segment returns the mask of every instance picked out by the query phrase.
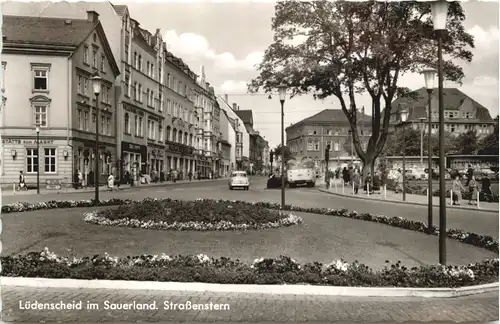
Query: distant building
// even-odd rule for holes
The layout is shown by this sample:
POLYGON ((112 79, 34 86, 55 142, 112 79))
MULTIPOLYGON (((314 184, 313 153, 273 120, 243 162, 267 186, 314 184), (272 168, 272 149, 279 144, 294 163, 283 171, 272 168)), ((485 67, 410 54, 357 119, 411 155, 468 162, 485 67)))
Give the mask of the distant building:
POLYGON ((19 171, 26 173, 26 183, 36 183, 37 170, 39 169, 41 183, 50 180, 57 180, 71 183, 76 170, 82 171, 87 181, 89 172, 94 170, 94 159, 100 159, 100 181, 104 181, 113 168, 113 161, 117 158, 116 127, 117 121, 114 83, 119 71, 97 13, 93 11, 87 11, 87 19, 74 19, 8 16, 3 16, 3 45, 2 56, 4 101, 1 131, 3 139, 1 174, 3 183, 18 182, 19 171), (99 98, 99 121, 96 117, 96 104, 91 79, 94 72, 98 72, 103 80, 102 89, 99 98), (99 152, 95 151, 95 135, 96 123, 99 123, 99 142, 102 148, 99 152), (40 151, 37 151, 35 124, 40 124, 40 151))
MULTIPOLYGON (((486 136, 493 132, 495 122, 491 116, 487 108, 483 106, 456 88, 445 88, 443 92, 444 100, 445 131, 454 136, 473 130, 475 130, 479 136, 486 136)), ((400 122, 400 111, 405 108, 408 112, 407 122, 415 129, 421 129, 422 126, 426 132, 428 128, 427 120, 428 116, 428 97, 426 88, 422 88, 415 91, 416 98, 409 98, 409 97, 397 99, 392 103, 392 109, 390 123, 392 128, 400 122), (422 118, 426 121, 424 124, 419 123, 422 118)), ((432 122, 431 133, 437 134, 439 127, 439 109, 438 92, 436 88, 432 93, 431 106, 432 110, 431 117, 432 122)))
MULTIPOLYGON (((286 128, 286 144, 296 159, 300 160, 304 158, 309 158, 315 161, 316 167, 324 170, 324 156, 325 148, 330 144, 330 151, 329 170, 352 163, 360 163, 355 151, 351 144, 350 124, 342 110, 327 109, 296 123, 286 128)), ((358 131, 363 146, 365 148, 371 134, 371 116, 358 114, 358 131)))

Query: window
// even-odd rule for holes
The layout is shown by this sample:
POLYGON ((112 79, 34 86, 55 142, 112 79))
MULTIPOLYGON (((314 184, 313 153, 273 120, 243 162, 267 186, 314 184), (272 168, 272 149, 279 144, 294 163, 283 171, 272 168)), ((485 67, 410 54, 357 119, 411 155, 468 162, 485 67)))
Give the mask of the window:
POLYGON ((132 88, 134 95, 134 100, 138 100, 139 96, 138 95, 138 88, 137 81, 134 81, 134 84, 132 88))
POLYGON ((91 65, 95 68, 97 68, 97 51, 94 50, 93 53, 93 65, 91 65))
POLYGON ((125 133, 128 134, 132 133, 131 132, 131 129, 130 118, 128 113, 125 113, 124 120, 125 133))
POLYGON ((47 91, 48 89, 48 69, 40 69, 36 68, 38 69, 34 69, 34 82, 33 87, 34 91, 47 91))
POLYGON ((45 148, 44 151, 44 163, 45 173, 56 173, 56 149, 54 148, 45 148))
POLYGON ((126 36, 125 39, 125 48, 124 52, 125 60, 128 64, 129 60, 129 36, 126 36))
POLYGON ((164 141, 164 137, 163 126, 161 122, 158 125, 159 141, 162 142, 164 141))
MULTIPOLYGON (((332 130, 327 130, 327 135, 332 135, 332 130)), ((338 135, 337 133, 336 135, 338 135)))
POLYGON ((83 123, 82 114, 82 110, 80 109, 77 110, 78 125, 78 129, 81 130, 83 129, 83 123))
POLYGON ((140 83, 138 86, 138 101, 141 102, 142 102, 142 86, 140 83))
POLYGON ((315 151, 319 151, 319 147, 320 145, 319 140, 315 140, 314 145, 314 149, 315 151))
POLYGON ((29 148, 27 149, 26 150, 26 172, 29 173, 36 173, 38 170, 39 162, 37 149, 33 149, 29 148))
POLYGON ((339 141, 334 141, 333 150, 337 152, 338 151, 340 150, 340 145, 339 141))
POLYGON ((6 67, 7 63, 6 62, 2 62, 2 74, 1 87, 1 91, 4 92, 5 92, 5 77, 6 67))
POLYGON ((167 126, 166 131, 166 140, 169 141, 171 140, 171 127, 169 126, 167 126))
POLYGON ((84 95, 88 95, 89 89, 89 79, 85 77, 83 77, 83 93, 84 95))
POLYGON ((89 129, 89 113, 90 112, 86 111, 84 113, 84 118, 83 122, 84 120, 83 130, 88 131, 89 129))
POLYGON ((313 146, 313 141, 310 139, 308 139, 307 144, 307 149, 308 151, 312 151, 314 149, 313 146))
POLYGON ((161 92, 159 92, 159 104, 160 102, 159 111, 162 112, 163 112, 164 108, 164 106, 163 97, 161 92))
POLYGON ((187 89, 187 85, 184 85, 184 94, 187 98, 188 93, 187 89))
POLYGON ((151 62, 147 61, 147 74, 149 77, 150 73, 150 63, 151 62))
POLYGON ((138 57, 137 52, 134 52, 134 58, 133 65, 136 69, 138 66, 138 57))
POLYGON ((101 55, 100 70, 101 72, 105 72, 105 56, 103 55, 101 55))
POLYGON ((78 78, 77 85, 77 89, 78 93, 82 94, 83 92, 83 80, 82 76, 79 75, 78 78))
POLYGON ((155 129, 156 131, 155 121, 151 120, 149 120, 148 123, 148 137, 151 139, 155 140, 156 138, 156 134, 155 129))
POLYGON ((110 117, 106 117, 106 131, 107 129, 106 135, 111 136, 111 119, 110 117))
POLYGON ((171 108, 171 103, 170 99, 167 99, 167 114, 171 114, 172 112, 171 110, 172 106, 171 108))
POLYGON ((135 119, 135 135, 138 136, 139 136, 139 118, 136 114, 135 119))
POLYGON ((100 132, 103 136, 104 135, 107 133, 106 126, 106 118, 105 116, 101 116, 101 119, 100 132))
POLYGON ((142 136, 140 137, 144 136, 143 127, 143 117, 139 116, 139 136, 142 136))
POLYGON ((124 89, 124 93, 126 97, 130 97, 130 75, 128 74, 125 75, 124 89))
POLYGON ((161 84, 163 84, 162 73, 162 68, 161 63, 158 68, 158 77, 161 84))
POLYGON ((172 88, 171 86, 172 90, 176 91, 175 90, 176 85, 177 87, 177 82, 175 77, 173 77, 172 80, 172 88))
POLYGON ((171 83, 171 77, 170 73, 167 73, 167 87, 169 87, 170 89, 171 83))
POLYGON ((149 104, 152 108, 154 105, 154 92, 155 91, 151 90, 149 96, 150 96, 149 100, 150 104, 149 104))
POLYGON ((150 106, 150 89, 147 89, 146 91, 147 101, 147 105, 150 106))
POLYGON ((92 113, 92 120, 91 131, 94 132, 95 132, 96 128, 96 121, 97 117, 95 113, 92 113))
POLYGON ((155 75, 154 70, 155 72, 154 68, 154 64, 152 63, 151 62, 150 74, 151 78, 153 78, 154 80, 155 75))
POLYGON ((47 127, 47 112, 48 106, 46 105, 37 104, 35 105, 34 106, 34 124, 39 124, 41 128, 42 127, 47 127))
POLYGON ((83 62, 86 64, 89 64, 89 50, 88 46, 85 45, 84 48, 83 58, 83 62))
POLYGON ((465 118, 468 119, 470 118, 470 113, 468 112, 465 113, 465 118))
POLYGON ((143 56, 139 55, 138 62, 138 70, 142 72, 142 57, 143 56))

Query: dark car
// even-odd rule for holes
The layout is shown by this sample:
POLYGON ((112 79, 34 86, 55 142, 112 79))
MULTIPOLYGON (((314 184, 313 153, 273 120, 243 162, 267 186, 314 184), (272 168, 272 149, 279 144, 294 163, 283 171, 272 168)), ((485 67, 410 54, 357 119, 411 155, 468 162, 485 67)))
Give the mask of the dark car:
MULTIPOLYGON (((272 189, 281 188, 281 176, 276 176, 273 174, 271 174, 268 179, 267 182, 267 189, 272 189)), ((286 182, 286 179, 285 180, 286 182)), ((286 186, 286 183, 285 184, 286 186)))

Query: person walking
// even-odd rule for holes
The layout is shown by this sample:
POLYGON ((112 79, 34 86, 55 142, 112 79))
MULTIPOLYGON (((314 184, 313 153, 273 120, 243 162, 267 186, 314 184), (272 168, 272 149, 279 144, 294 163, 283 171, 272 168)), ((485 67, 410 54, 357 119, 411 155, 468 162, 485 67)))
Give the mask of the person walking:
POLYGON ((395 193, 399 193, 400 190, 405 190, 402 188, 403 176, 401 170, 402 169, 398 169, 394 180, 395 182, 395 193))
POLYGON ((352 179, 354 186, 354 194, 358 194, 360 185, 361 183, 361 177, 360 173, 356 170, 353 176, 353 179, 352 179))
POLYGON ((460 203, 462 199, 462 191, 464 191, 464 188, 460 180, 460 176, 456 176, 454 181, 452 185, 453 197, 452 196, 453 205, 460 205, 460 203))
POLYGON ((474 205, 477 205, 477 200, 478 188, 478 184, 473 175, 471 179, 469 182, 468 189, 469 187, 469 193, 470 195, 468 204, 471 205, 472 205, 474 201, 474 205))
POLYGON ((347 186, 350 181, 350 177, 349 172, 345 166, 342 172, 342 175, 345 186, 346 184, 347 186))
POLYGON ((489 201, 490 202, 492 202, 492 198, 491 183, 490 179, 486 176, 483 176, 482 180, 481 181, 481 191, 484 195, 485 199, 489 201))
POLYGON ((18 191, 22 189, 27 191, 28 190, 26 185, 25 178, 23 171, 20 171, 19 180, 18 191))
POLYGON ((111 191, 115 190, 119 190, 115 185, 115 178, 113 174, 109 174, 107 182, 108 186, 108 189, 111 191))
POLYGON ((191 171, 188 173, 189 180, 191 183, 193 175, 193 173, 191 171))
POLYGON ((469 184, 473 176, 474 171, 471 165, 469 163, 467 172, 466 177, 467 175, 467 184, 465 185, 469 186, 469 184))

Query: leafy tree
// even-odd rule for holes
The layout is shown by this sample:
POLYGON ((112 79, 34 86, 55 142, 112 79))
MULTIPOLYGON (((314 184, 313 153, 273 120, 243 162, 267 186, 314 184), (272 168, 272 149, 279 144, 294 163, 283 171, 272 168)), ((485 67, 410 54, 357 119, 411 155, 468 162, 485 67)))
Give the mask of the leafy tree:
POLYGON ((496 124, 495 124, 493 133, 490 134, 482 139, 479 144, 478 154, 489 155, 498 155, 499 153, 499 116, 497 115, 494 120, 495 120, 496 124))
POLYGON ((454 139, 453 143, 455 154, 470 155, 474 155, 478 153, 479 148, 479 139, 476 131, 472 130, 465 133, 462 133, 454 139))
MULTIPOLYGON (((397 129, 389 135, 381 155, 388 156, 401 156, 403 151, 403 146, 407 146, 405 151, 407 156, 420 156, 421 135, 419 130, 416 130, 407 128, 404 132, 400 129, 397 129)), ((456 139, 449 133, 445 133, 445 141, 444 145, 446 154, 460 154, 456 147, 456 139)), ((432 134, 431 136, 432 156, 439 156, 439 136, 436 134, 432 134)), ((428 157, 428 134, 425 132, 423 139, 423 155, 428 157)))
POLYGON ((289 147, 286 146, 285 145, 283 150, 281 144, 279 144, 274 150, 275 157, 281 157, 282 155, 282 150, 284 153, 285 164, 287 162, 294 157, 294 156, 289 147))
MULTIPOLYGON (((249 85, 249 92, 255 92, 262 88, 269 93, 280 83, 287 84, 292 96, 313 93, 315 99, 323 99, 332 96, 336 97, 349 122, 354 135, 353 142, 357 154, 364 164, 364 175, 370 166, 373 172, 375 160, 382 151, 387 138, 393 100, 399 97, 409 96, 409 89, 398 87, 399 77, 404 74, 417 71, 425 66, 435 66, 437 56, 429 2, 344 2, 330 2, 325 0, 306 2, 294 0, 276 3, 272 26, 275 41, 266 50, 263 61, 258 66, 259 75, 249 85), (372 134, 365 151, 362 147, 357 127, 357 113, 356 96, 361 93, 368 93, 372 100, 372 134), (287 42, 299 36, 305 40, 301 43, 293 45, 287 42)), ((444 65, 445 78, 460 83, 464 75, 462 68, 456 64, 456 60, 472 61, 473 36, 465 32, 463 25, 465 14, 459 2, 451 2, 449 6, 447 26, 443 41, 444 65)))

